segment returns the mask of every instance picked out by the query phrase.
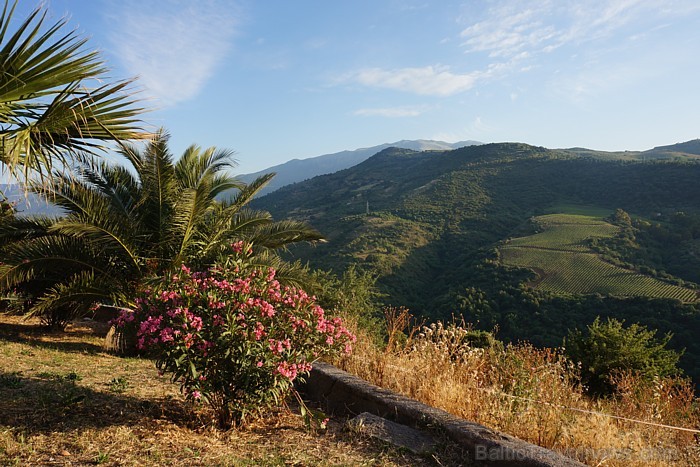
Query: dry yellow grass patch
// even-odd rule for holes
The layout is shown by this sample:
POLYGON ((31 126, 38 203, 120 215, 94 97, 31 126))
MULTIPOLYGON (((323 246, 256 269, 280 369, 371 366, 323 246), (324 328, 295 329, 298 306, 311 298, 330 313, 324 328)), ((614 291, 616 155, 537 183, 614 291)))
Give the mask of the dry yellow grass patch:
POLYGON ((575 381, 576 368, 557 351, 550 349, 537 349, 529 345, 508 346, 505 350, 472 348, 460 344, 459 331, 445 327, 437 339, 416 335, 404 345, 390 341, 389 350, 384 350, 371 343, 371 339, 358 337, 358 343, 352 355, 336 363, 342 368, 365 379, 461 417, 499 430, 544 447, 559 451, 590 465, 625 466, 700 465, 700 445, 695 434, 564 409, 562 407, 605 413, 653 423, 700 429, 700 403, 694 396, 691 385, 685 381, 664 378, 651 385, 646 385, 632 377, 622 378, 616 383, 621 395, 611 399, 593 400, 585 395, 575 381))
POLYGON ((428 457, 415 456, 386 446, 348 428, 344 419, 332 419, 326 431, 308 431, 294 407, 282 409, 241 429, 224 432, 210 428, 212 415, 205 407, 188 405, 180 395, 178 386, 159 376, 151 360, 136 358, 122 358, 101 352, 102 339, 106 330, 95 323, 70 326, 65 333, 48 334, 33 323, 26 323, 16 318, 0 315, 0 465, 122 465, 283 466, 348 465, 387 466, 432 465, 455 465, 460 463, 459 453, 445 450, 428 457))

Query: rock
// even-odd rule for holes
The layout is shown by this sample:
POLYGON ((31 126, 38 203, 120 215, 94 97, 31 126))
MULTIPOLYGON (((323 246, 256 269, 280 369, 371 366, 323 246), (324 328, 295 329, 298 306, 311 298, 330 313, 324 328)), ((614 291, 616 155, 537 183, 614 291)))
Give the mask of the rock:
POLYGON ((316 362, 302 389, 309 398, 322 403, 328 411, 338 414, 350 414, 354 415, 366 412, 390 419, 396 422, 424 430, 443 434, 470 453, 470 461, 478 465, 500 466, 509 467, 516 465, 523 467, 585 467, 583 464, 554 451, 537 446, 471 421, 465 420, 438 409, 372 384, 328 364, 316 362))
POLYGON ((423 454, 428 453, 434 450, 436 446, 436 441, 430 436, 420 431, 401 424, 396 423, 367 412, 363 412, 349 421, 354 428, 371 437, 376 438, 398 447, 404 448, 416 454, 423 454))

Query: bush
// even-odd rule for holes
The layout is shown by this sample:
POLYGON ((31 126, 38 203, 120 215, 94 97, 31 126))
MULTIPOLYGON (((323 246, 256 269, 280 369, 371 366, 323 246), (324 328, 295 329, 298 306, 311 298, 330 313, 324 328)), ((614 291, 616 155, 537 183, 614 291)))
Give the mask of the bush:
POLYGON ((275 279, 275 269, 260 270, 251 265, 251 248, 239 242, 233 245, 233 253, 205 271, 194 272, 183 265, 181 271, 168 277, 138 297, 135 311, 125 310, 115 321, 116 326, 136 328, 137 346, 150 351, 156 359, 156 365, 161 372, 170 374, 173 381, 181 383, 181 389, 188 399, 208 402, 217 414, 219 426, 225 428, 243 421, 249 414, 257 414, 280 402, 290 393, 294 380, 309 373, 313 361, 321 357, 350 352, 355 338, 344 326, 339 318, 327 318, 322 308, 302 290, 283 286, 275 279))
POLYGON ((581 380, 591 393, 601 395, 613 393, 613 379, 623 373, 632 373, 649 382, 655 377, 661 377, 680 374, 677 364, 680 357, 679 353, 665 348, 671 337, 670 333, 660 340, 655 339, 656 330, 651 331, 637 324, 633 324, 627 328, 623 327, 624 322, 608 318, 607 322, 602 323, 597 317, 584 334, 579 330, 571 331, 564 343, 567 355, 574 361, 581 363, 581 380))
POLYGON ((420 333, 413 341, 413 350, 423 350, 430 348, 449 356, 452 361, 462 362, 475 353, 480 354, 487 350, 491 350, 499 352, 504 350, 503 343, 495 338, 492 332, 472 329, 470 325, 454 323, 450 323, 446 326, 439 321, 428 326, 423 326, 420 333))

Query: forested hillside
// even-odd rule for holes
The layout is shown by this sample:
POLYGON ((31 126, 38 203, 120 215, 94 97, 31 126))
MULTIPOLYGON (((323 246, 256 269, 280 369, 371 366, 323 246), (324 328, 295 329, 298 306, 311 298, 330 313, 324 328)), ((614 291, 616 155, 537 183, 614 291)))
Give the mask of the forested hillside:
POLYGON ((534 271, 504 266, 496 247, 508 238, 523 237, 536 233, 531 217, 555 212, 575 214, 582 209, 599 213, 601 218, 621 208, 634 218, 634 248, 619 239, 593 245, 602 259, 644 276, 694 289, 700 269, 700 259, 694 254, 700 234, 693 221, 700 210, 700 165, 688 154, 682 161, 629 159, 606 153, 582 156, 580 151, 552 150, 512 142, 468 147, 452 151, 418 152, 391 147, 350 169, 289 186, 256 201, 256 206, 270 211, 275 218, 289 217, 307 220, 327 237, 328 243, 314 247, 296 247, 292 252, 316 266, 340 272, 352 263, 379 274, 378 283, 389 304, 409 306, 414 313, 444 319, 458 312, 485 329, 498 326, 501 339, 531 339, 535 344, 558 345, 569 327, 583 327, 599 315, 620 317, 676 334, 670 345, 688 348, 682 364, 690 373, 698 374, 700 349, 687 332, 700 327, 696 304, 627 293, 612 297, 531 289, 534 271))

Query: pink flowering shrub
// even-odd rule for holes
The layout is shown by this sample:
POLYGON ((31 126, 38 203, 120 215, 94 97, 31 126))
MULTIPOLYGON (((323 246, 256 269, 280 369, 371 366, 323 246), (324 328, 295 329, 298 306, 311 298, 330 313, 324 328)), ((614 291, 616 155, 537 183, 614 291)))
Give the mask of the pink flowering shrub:
POLYGON ((136 310, 125 310, 115 321, 116 326, 136 328, 137 348, 153 352, 158 370, 171 375, 173 381, 177 381, 188 398, 209 403, 216 411, 220 426, 229 427, 232 423, 242 421, 247 414, 259 412, 284 399, 292 388, 293 381, 308 374, 313 361, 323 356, 351 352, 355 337, 344 327, 340 318, 328 318, 321 307, 301 289, 282 286, 275 278, 275 269, 261 270, 250 267, 250 249, 239 242, 232 246, 232 254, 206 271, 192 271, 184 265, 178 273, 163 279, 159 286, 146 290, 136 299, 136 310))

